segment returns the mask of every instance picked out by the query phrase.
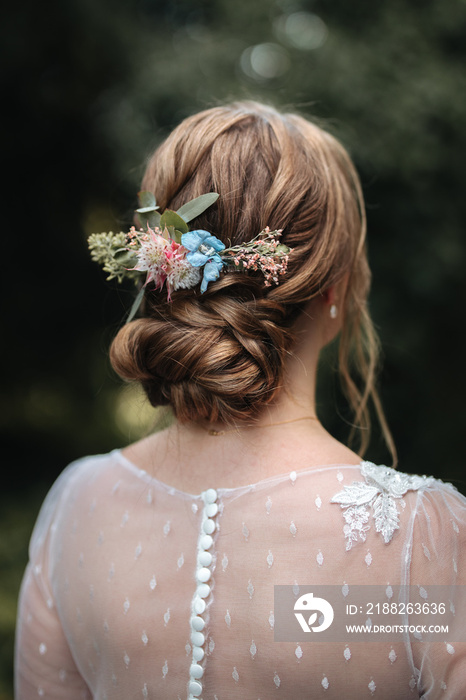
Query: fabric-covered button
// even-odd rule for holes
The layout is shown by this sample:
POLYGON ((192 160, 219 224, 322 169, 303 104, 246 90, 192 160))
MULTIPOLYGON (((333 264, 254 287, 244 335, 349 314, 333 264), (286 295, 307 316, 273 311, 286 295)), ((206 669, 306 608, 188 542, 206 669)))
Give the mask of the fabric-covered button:
POLYGON ((191 634, 191 640, 193 644, 193 645, 197 646, 202 647, 205 641, 205 637, 203 633, 199 631, 193 631, 191 634))
POLYGON ((193 646, 192 651, 193 659, 197 661, 201 661, 204 657, 205 653, 203 648, 198 646, 193 646))
POLYGON ((200 583, 197 589, 197 594, 202 598, 206 598, 210 593, 210 586, 205 583, 200 583))
POLYGON ((210 504, 206 505, 205 510, 206 515, 210 518, 214 517, 217 515, 218 511, 218 505, 215 503, 210 504))
POLYGON ((202 583, 206 583, 210 578, 211 577, 211 573, 209 569, 205 567, 202 567, 197 571, 196 576, 198 580, 202 583))
POLYGON ((203 550, 207 550, 211 547, 213 543, 213 538, 209 535, 207 534, 200 538, 200 544, 203 550))
POLYGON ((201 631, 203 630, 205 626, 205 622, 203 618, 199 616, 195 616, 191 618, 191 624, 192 628, 196 631, 201 631))
POLYGON ((199 597, 196 597, 193 604, 193 608, 194 612, 198 615, 202 614, 204 612, 206 608, 206 604, 204 600, 199 597))
POLYGON ((204 669, 198 664, 192 664, 190 668, 190 674, 192 678, 198 679, 202 677, 204 672, 204 669))
POLYGON ((216 527, 216 526, 215 522, 211 519, 207 519, 203 524, 203 528, 204 532, 208 535, 210 535, 215 531, 216 527))
POLYGON ((192 680, 189 684, 189 692, 196 697, 199 696, 202 691, 202 684, 196 680, 192 680))
POLYGON ((201 566, 209 566, 212 562, 212 554, 206 551, 203 551, 199 553, 198 557, 198 561, 201 566))
POLYGON ((205 655, 203 647, 205 643, 205 634, 201 631, 205 629, 206 623, 202 616, 207 607, 206 599, 211 594, 211 587, 206 583, 211 580, 212 573, 210 567, 213 561, 213 555, 207 551, 213 546, 213 534, 217 527, 214 519, 220 510, 216 502, 218 493, 213 489, 208 489, 201 495, 204 503, 198 542, 197 565, 196 576, 197 588, 192 601, 192 613, 190 618, 192 653, 192 660, 190 668, 190 676, 188 688, 190 700, 194 700, 202 694, 202 684, 197 680, 203 677, 204 669, 200 664, 205 655))
POLYGON ((214 503, 217 499, 217 494, 216 490, 211 488, 212 489, 209 489, 205 492, 204 497, 205 503, 209 504, 214 503))

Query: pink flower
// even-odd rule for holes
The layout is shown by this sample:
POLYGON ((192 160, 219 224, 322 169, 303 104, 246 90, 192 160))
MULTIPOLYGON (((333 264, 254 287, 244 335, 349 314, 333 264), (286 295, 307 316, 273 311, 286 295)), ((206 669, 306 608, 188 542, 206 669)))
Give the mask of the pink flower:
POLYGON ((162 288, 166 278, 164 267, 166 263, 166 251, 170 244, 168 240, 152 229, 148 228, 147 234, 140 237, 140 247, 137 253, 138 263, 134 269, 142 272, 147 271, 147 275, 145 285, 153 281, 156 288, 160 289, 162 288))
POLYGON ((201 276, 201 272, 199 268, 193 267, 186 257, 188 251, 183 245, 179 244, 171 239, 165 251, 165 261, 163 268, 167 285, 167 292, 168 300, 171 301, 171 292, 181 288, 192 288, 199 283, 201 276))

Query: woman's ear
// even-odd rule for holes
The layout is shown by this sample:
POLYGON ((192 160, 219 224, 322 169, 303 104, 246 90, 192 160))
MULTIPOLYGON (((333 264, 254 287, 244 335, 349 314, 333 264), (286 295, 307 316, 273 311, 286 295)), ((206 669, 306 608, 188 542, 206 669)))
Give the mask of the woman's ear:
POLYGON ((322 313, 322 319, 325 345, 329 343, 337 336, 341 329, 343 321, 343 312, 346 293, 349 279, 349 275, 345 275, 345 277, 337 283, 329 287, 323 292, 321 297, 322 313))
POLYGON ((349 279, 349 274, 346 274, 340 281, 333 285, 332 285, 325 290, 322 295, 324 306, 326 309, 326 314, 333 322, 340 318, 339 328, 341 324, 341 318, 343 314, 343 310, 349 279))
POLYGON ((324 305, 328 316, 333 320, 337 319, 339 310, 338 305, 338 301, 339 293, 338 295, 337 285, 333 285, 326 289, 322 296, 324 305))

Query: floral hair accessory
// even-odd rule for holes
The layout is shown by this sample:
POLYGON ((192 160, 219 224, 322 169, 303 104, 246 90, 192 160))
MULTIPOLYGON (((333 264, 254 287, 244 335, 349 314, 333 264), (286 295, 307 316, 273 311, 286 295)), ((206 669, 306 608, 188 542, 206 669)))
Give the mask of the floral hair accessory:
POLYGON ((137 230, 133 225, 128 233, 107 233, 93 234, 87 239, 92 259, 103 266, 104 271, 108 272, 108 280, 116 278, 118 282, 129 278, 138 281, 142 273, 146 273, 146 279, 133 305, 128 321, 133 318, 142 300, 146 286, 153 281, 155 289, 161 290, 166 285, 167 297, 170 302, 172 292, 182 288, 191 289, 201 283, 200 293, 205 292, 209 283, 218 279, 222 270, 246 271, 251 270, 263 272, 266 287, 279 283, 279 276, 286 272, 290 249, 279 242, 280 230, 272 231, 267 227, 250 241, 239 245, 226 248, 224 243, 206 230, 189 231, 188 222, 198 216, 215 202, 220 195, 213 193, 204 194, 185 204, 177 211, 167 210, 161 215, 153 194, 144 190, 138 194, 140 206, 136 211, 141 228, 137 230))

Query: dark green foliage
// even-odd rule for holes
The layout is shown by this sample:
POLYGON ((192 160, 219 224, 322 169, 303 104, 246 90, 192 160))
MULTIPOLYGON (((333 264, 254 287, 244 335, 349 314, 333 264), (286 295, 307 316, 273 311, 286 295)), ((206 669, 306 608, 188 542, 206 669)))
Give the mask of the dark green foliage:
MULTIPOLYGON (((113 420, 119 385, 108 366, 107 351, 110 339, 132 305, 134 285, 114 289, 87 254, 86 237, 94 231, 125 230, 131 225, 144 163, 153 148, 182 117, 226 99, 252 97, 313 115, 348 145, 361 174, 368 210, 369 246, 373 275, 372 309, 385 350, 382 394, 400 455, 400 467, 411 472, 430 473, 451 480, 465 491, 463 425, 466 419, 464 353, 466 179, 464 161, 466 150, 466 5, 459 0, 368 1, 251 0, 132 0, 54 0, 48 3, 12 3, 2 21, 2 111, 3 217, 9 248, 2 270, 5 294, 2 340, 2 457, 14 491, 11 503, 27 503, 35 511, 40 500, 22 500, 42 483, 49 485, 69 460, 89 452, 102 452, 131 439, 113 420), (297 34, 289 15, 307 11, 308 35, 297 34)), ((33 517, 19 504, 15 513, 4 514, 2 524, 17 537, 16 545, 1 552, 5 581, 2 594, 0 698, 11 698, 10 671, 13 616, 11 609, 33 517)), ((322 418, 334 433, 344 438, 349 418, 336 386, 327 378, 319 391, 322 418)), ((369 456, 376 461, 388 459, 376 432, 369 456)))

